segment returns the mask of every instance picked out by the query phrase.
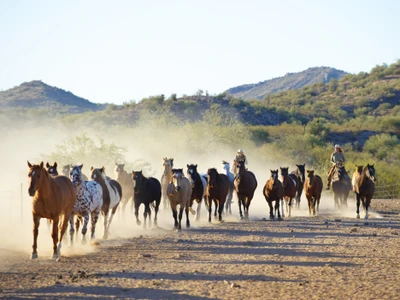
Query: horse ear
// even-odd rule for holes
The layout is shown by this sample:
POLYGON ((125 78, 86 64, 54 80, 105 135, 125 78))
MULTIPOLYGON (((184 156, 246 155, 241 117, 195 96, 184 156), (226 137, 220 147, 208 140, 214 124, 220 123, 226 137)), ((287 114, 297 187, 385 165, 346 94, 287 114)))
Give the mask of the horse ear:
POLYGON ((197 168, 198 165, 196 163, 195 167, 197 168))
POLYGON ((189 164, 187 164, 187 168, 189 168, 189 164))
POLYGON ((54 165, 55 169, 57 166, 57 162, 55 162, 54 165))
POLYGON ((82 171, 83 164, 81 164, 80 166, 79 164, 79 167, 82 171))
POLYGON ((49 168, 50 166, 50 165, 47 161, 46 163, 46 167, 49 168))
POLYGON ((122 164, 122 167, 126 166, 125 165, 125 164, 126 163, 122 164))
POLYGON ((28 161, 27 160, 28 167, 31 168, 32 166, 32 164, 28 161))
POLYGON ((115 163, 116 167, 118 165, 116 161, 115 163))
POLYGON ((44 165, 43 160, 40 164, 40 166, 42 169, 44 165))
POLYGON ((105 167, 103 165, 101 169, 100 169, 103 174, 105 170, 105 167))
POLYGON ((94 169, 92 165, 90 169, 92 171, 94 169))

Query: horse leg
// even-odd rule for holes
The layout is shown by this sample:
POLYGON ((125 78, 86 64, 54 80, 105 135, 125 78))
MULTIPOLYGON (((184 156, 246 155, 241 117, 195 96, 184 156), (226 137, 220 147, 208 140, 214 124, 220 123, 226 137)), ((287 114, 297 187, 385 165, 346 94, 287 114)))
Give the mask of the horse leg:
POLYGON ((186 217, 186 228, 190 228, 189 213, 189 208, 188 205, 185 209, 186 217))
POLYGON ((91 239, 92 241, 95 237, 95 231, 97 222, 99 217, 100 211, 100 209, 95 209, 95 210, 91 212, 91 239))
POLYGON ((212 199, 211 201, 209 197, 207 197, 207 201, 206 201, 208 209, 209 215, 208 222, 212 223, 211 222, 211 219, 212 209, 211 205, 212 207, 212 199))
POLYGON ((108 237, 107 222, 109 210, 110 209, 106 209, 106 210, 102 212, 103 216, 103 234, 102 238, 105 239, 109 238, 108 237))
POLYGON ((364 219, 367 220, 368 220, 368 212, 370 201, 370 200, 369 196, 365 196, 367 197, 363 198, 363 205, 365 216, 364 214, 364 219))
POLYGON ((201 209, 202 199, 200 198, 201 199, 197 202, 196 213, 195 221, 199 221, 200 219, 200 215, 201 209))
POLYGON ((31 259, 36 259, 38 258, 37 247, 37 240, 39 229, 40 221, 40 217, 34 214, 33 215, 33 243, 32 248, 33 250, 31 255, 31 259))
POLYGON ((141 222, 138 217, 139 213, 139 209, 140 203, 136 202, 135 201, 134 207, 135 205, 135 210, 134 214, 136 218, 136 222, 139 227, 141 224, 141 222))
MULTIPOLYGON (((241 220, 243 219, 242 206, 242 198, 238 196, 238 200, 239 212, 239 216, 241 220)), ((243 204, 243 208, 244 210, 244 206, 243 204)))
POLYGON ((360 217, 359 211, 360 203, 360 196, 357 192, 356 194, 356 218, 359 219, 360 217))
MULTIPOLYGON (((224 212, 224 207, 223 203, 221 206, 221 203, 219 203, 218 210, 218 218, 220 222, 223 222, 222 218, 223 210, 224 212)), ((221 201, 217 201, 219 202, 221 201)))
POLYGON ((116 206, 112 208, 108 221, 107 226, 107 234, 109 234, 109 231, 110 225, 112 221, 116 211, 118 207, 118 203, 116 206))
POLYGON ((269 219, 272 220, 274 219, 273 207, 272 202, 271 200, 267 200, 268 205, 270 210, 269 219))
POLYGON ((316 197, 316 213, 318 216, 320 201, 320 196, 316 197))
POLYGON ((177 229, 178 229, 178 216, 177 212, 176 207, 172 208, 171 206, 172 213, 174 220, 174 228, 177 229))
POLYGON ((148 215, 150 219, 150 210, 149 203, 147 203, 146 202, 144 211, 143 215, 144 219, 143 225, 143 229, 146 229, 147 217, 148 215))
POLYGON ((282 209, 282 218, 285 217, 285 202, 283 198, 278 200, 280 202, 280 206, 282 209))
MULTIPOLYGON (((53 242, 53 254, 51 258, 54 259, 58 259, 59 257, 59 253, 57 245, 59 235, 58 228, 59 218, 58 216, 52 219, 52 234, 51 234, 53 242)), ((61 242, 61 238, 60 236, 60 240, 61 242)), ((64 217, 65 219, 65 216, 64 217)), ((64 224, 64 221, 63 222, 64 224)))
MULTIPOLYGON (((282 218, 280 212, 280 203, 279 199, 275 201, 275 216, 277 213, 277 216, 278 220, 282 220, 282 218)), ((271 204, 272 206, 272 203, 271 204)))
POLYGON ((154 208, 155 212, 154 221, 154 227, 158 227, 157 218, 158 213, 159 209, 159 203, 156 203, 155 207, 154 208))
POLYGON ((83 215, 84 223, 83 221, 82 231, 81 242, 82 244, 86 244, 86 236, 87 228, 89 220, 89 212, 85 212, 84 217, 83 215))
POLYGON ((183 214, 183 206, 182 208, 180 204, 179 214, 178 219, 179 217, 178 224, 178 230, 181 230, 181 222, 183 214))
POLYGON ((74 216, 76 216, 72 213, 69 220, 70 228, 70 232, 69 230, 70 236, 70 246, 74 245, 73 244, 74 234, 75 229, 74 228, 74 216))

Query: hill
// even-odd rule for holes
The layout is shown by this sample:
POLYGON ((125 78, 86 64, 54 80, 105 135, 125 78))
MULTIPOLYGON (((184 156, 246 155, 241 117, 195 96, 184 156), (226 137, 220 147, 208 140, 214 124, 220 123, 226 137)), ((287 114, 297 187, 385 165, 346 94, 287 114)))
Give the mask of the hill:
POLYGON ((339 79, 348 73, 329 67, 313 67, 301 72, 293 73, 286 73, 286 76, 279 77, 253 84, 248 84, 242 85, 228 89, 226 93, 239 98, 248 99, 261 99, 266 95, 289 90, 300 89, 306 86, 311 86, 317 83, 328 83, 332 78, 339 79))
POLYGON ((36 81, 26 82, 20 85, 5 91, 0 91, 0 108, 23 108, 27 109, 36 108, 44 109, 53 111, 57 113, 80 113, 88 111, 96 111, 105 109, 106 105, 93 103, 83 98, 76 96, 72 93, 59 88, 50 86, 41 81, 35 80, 36 81))

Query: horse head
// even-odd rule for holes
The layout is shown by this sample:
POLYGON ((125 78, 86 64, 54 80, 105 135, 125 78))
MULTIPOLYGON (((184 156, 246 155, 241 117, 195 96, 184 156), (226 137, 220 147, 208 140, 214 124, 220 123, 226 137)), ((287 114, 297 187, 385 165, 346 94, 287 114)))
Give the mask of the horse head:
POLYGON ((367 164, 367 166, 365 168, 366 172, 366 176, 372 180, 374 182, 378 181, 377 180, 377 177, 376 177, 374 165, 367 164))
POLYGON ((207 182, 208 180, 208 186, 210 187, 214 187, 214 184, 215 186, 217 180, 218 174, 217 170, 214 168, 209 168, 207 172, 208 177, 207 182))
POLYGON ((178 192, 180 191, 181 187, 181 183, 183 175, 183 169, 172 169, 172 177, 171 182, 174 186, 175 191, 178 192))
POLYGON ((240 181, 241 178, 244 177, 246 171, 245 162, 246 161, 240 160, 235 162, 236 166, 236 172, 237 170, 236 179, 238 181, 240 181))
POLYGON ((271 174, 270 178, 271 190, 273 190, 277 188, 278 188, 278 170, 270 170, 271 174))
POLYGON ((312 184, 314 176, 314 170, 309 170, 305 171, 307 172, 307 178, 308 186, 312 186, 312 184))
POLYGON ((49 176, 47 175, 47 171, 42 167, 44 167, 44 163, 42 162, 38 165, 33 165, 28 162, 30 161, 27 161, 29 169, 28 176, 28 192, 31 197, 33 197, 38 189, 41 187, 43 180, 44 176, 49 176))
POLYGON ((173 167, 173 160, 174 160, 173 158, 169 158, 169 159, 166 157, 164 157, 163 160, 164 171, 164 175, 168 175, 171 171, 173 167))
POLYGON ((301 165, 298 165, 296 164, 298 171, 300 174, 300 175, 302 182, 305 182, 305 164, 301 165))
POLYGON ((144 177, 142 171, 142 170, 140 171, 132 171, 132 180, 134 184, 134 189, 135 193, 136 193, 143 189, 144 181, 144 177))
POLYGON ((226 174, 228 174, 230 170, 230 166, 229 162, 227 162, 223 160, 222 163, 222 169, 226 171, 226 174))
POLYGON ((79 165, 73 166, 71 170, 69 175, 72 182, 74 183, 81 182, 82 180, 82 171, 83 164, 79 165))
POLYGON ((90 170, 91 170, 91 179, 92 179, 98 182, 102 180, 104 181, 106 180, 105 169, 103 165, 102 168, 95 168, 92 166, 90 170))
POLYGON ((344 166, 342 165, 338 165, 337 164, 336 169, 338 176, 339 180, 342 180, 346 174, 346 171, 344 166))
POLYGON ((55 163, 52 165, 50 165, 47 161, 46 165, 46 169, 49 174, 54 176, 58 175, 57 166, 57 162, 53 162, 55 163))
POLYGON ((286 185, 287 181, 287 179, 289 171, 288 172, 289 168, 290 167, 283 167, 285 168, 280 167, 280 170, 281 180, 284 186, 286 185))
POLYGON ((195 184, 195 177, 197 173, 198 175, 197 168, 197 163, 196 165, 192 164, 187 164, 187 173, 191 183, 192 187, 193 188, 195 184))
POLYGON ((115 167, 114 170, 116 177, 117 181, 120 181, 122 176, 122 173, 123 175, 125 171, 124 168, 125 164, 119 164, 115 163, 115 167))
POLYGON ((64 165, 62 168, 62 174, 65 176, 69 177, 70 170, 72 166, 71 164, 66 164, 68 165, 64 165))

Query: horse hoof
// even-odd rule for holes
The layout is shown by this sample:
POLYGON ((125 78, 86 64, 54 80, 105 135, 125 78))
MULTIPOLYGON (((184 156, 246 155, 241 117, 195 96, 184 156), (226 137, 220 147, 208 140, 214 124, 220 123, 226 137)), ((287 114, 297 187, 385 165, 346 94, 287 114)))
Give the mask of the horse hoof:
POLYGON ((53 254, 51 258, 51 259, 55 260, 59 259, 59 255, 57 254, 53 254))
POLYGON ((31 255, 31 259, 37 259, 38 258, 38 254, 36 253, 32 253, 31 255))
POLYGON ((356 216, 357 219, 360 219, 360 215, 358 213, 356 216))
POLYGON ((190 224, 188 224, 190 223, 186 224, 186 228, 190 228, 190 224))
POLYGON ((242 220, 245 218, 242 216, 241 215, 239 219, 242 220))

